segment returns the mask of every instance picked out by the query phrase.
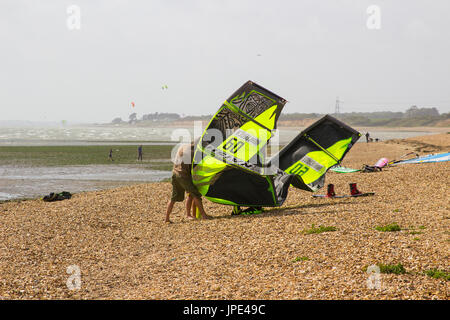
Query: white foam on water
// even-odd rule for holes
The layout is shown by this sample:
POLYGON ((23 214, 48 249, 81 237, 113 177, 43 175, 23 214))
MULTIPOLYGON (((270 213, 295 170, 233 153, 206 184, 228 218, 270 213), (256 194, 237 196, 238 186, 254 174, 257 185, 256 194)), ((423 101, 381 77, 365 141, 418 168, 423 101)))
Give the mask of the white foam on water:
POLYGON ((8 193, 0 192, 0 201, 9 200, 19 198, 23 196, 19 194, 12 194, 8 193))

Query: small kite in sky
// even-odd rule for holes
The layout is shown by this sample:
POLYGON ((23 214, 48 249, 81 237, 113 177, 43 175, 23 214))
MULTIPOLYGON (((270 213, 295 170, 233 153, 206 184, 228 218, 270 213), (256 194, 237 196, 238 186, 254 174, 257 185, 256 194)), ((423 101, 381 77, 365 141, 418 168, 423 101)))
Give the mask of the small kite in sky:
POLYGON ((168 89, 168 86, 167 85, 163 85, 162 88, 162 90, 167 89, 168 89))
POLYGON ((135 103, 133 102, 131 102, 131 106, 134 108, 135 107, 135 103))

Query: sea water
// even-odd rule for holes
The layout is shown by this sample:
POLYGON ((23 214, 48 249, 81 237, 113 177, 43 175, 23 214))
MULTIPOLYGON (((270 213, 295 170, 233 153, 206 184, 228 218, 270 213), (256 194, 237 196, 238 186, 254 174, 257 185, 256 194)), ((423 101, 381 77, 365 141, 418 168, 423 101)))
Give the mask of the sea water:
MULTIPOLYGON (((204 128, 200 128, 196 130, 193 128, 157 127, 153 128, 149 127, 99 126, 69 126, 65 127, 61 126, 59 127, 0 127, 0 146, 18 146, 41 145, 93 145, 116 144, 175 144, 174 140, 179 142, 179 136, 182 131, 187 132, 192 139, 194 135, 202 132, 204 128)), ((372 131, 368 127, 362 134, 369 130, 372 138, 377 138, 382 141, 390 139, 399 139, 434 133, 423 131, 391 131, 387 128, 386 131, 372 131)), ((279 129, 279 138, 280 144, 286 144, 302 131, 304 127, 297 128, 283 128, 279 129)), ((366 141, 363 136, 360 141, 366 141)))

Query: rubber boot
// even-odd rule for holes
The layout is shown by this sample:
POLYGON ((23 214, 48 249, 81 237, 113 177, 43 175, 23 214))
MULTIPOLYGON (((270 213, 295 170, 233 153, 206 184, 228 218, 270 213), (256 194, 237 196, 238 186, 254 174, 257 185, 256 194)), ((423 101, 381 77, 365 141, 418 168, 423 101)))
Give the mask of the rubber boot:
POLYGON ((350 186, 350 194, 353 196, 362 194, 357 188, 356 183, 351 183, 349 184, 350 186))
POLYGON ((334 185, 332 184, 328 184, 327 189, 327 194, 326 196, 327 198, 331 198, 336 196, 334 189, 334 185))

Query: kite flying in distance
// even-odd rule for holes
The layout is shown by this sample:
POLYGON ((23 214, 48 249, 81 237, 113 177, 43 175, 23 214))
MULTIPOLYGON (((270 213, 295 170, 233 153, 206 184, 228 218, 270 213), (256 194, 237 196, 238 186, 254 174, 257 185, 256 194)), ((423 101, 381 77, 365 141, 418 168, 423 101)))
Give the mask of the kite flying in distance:
POLYGON ((163 85, 162 88, 162 90, 168 89, 168 86, 167 85, 163 85))
POLYGON ((131 102, 131 106, 134 108, 135 107, 135 103, 133 102, 131 102))

